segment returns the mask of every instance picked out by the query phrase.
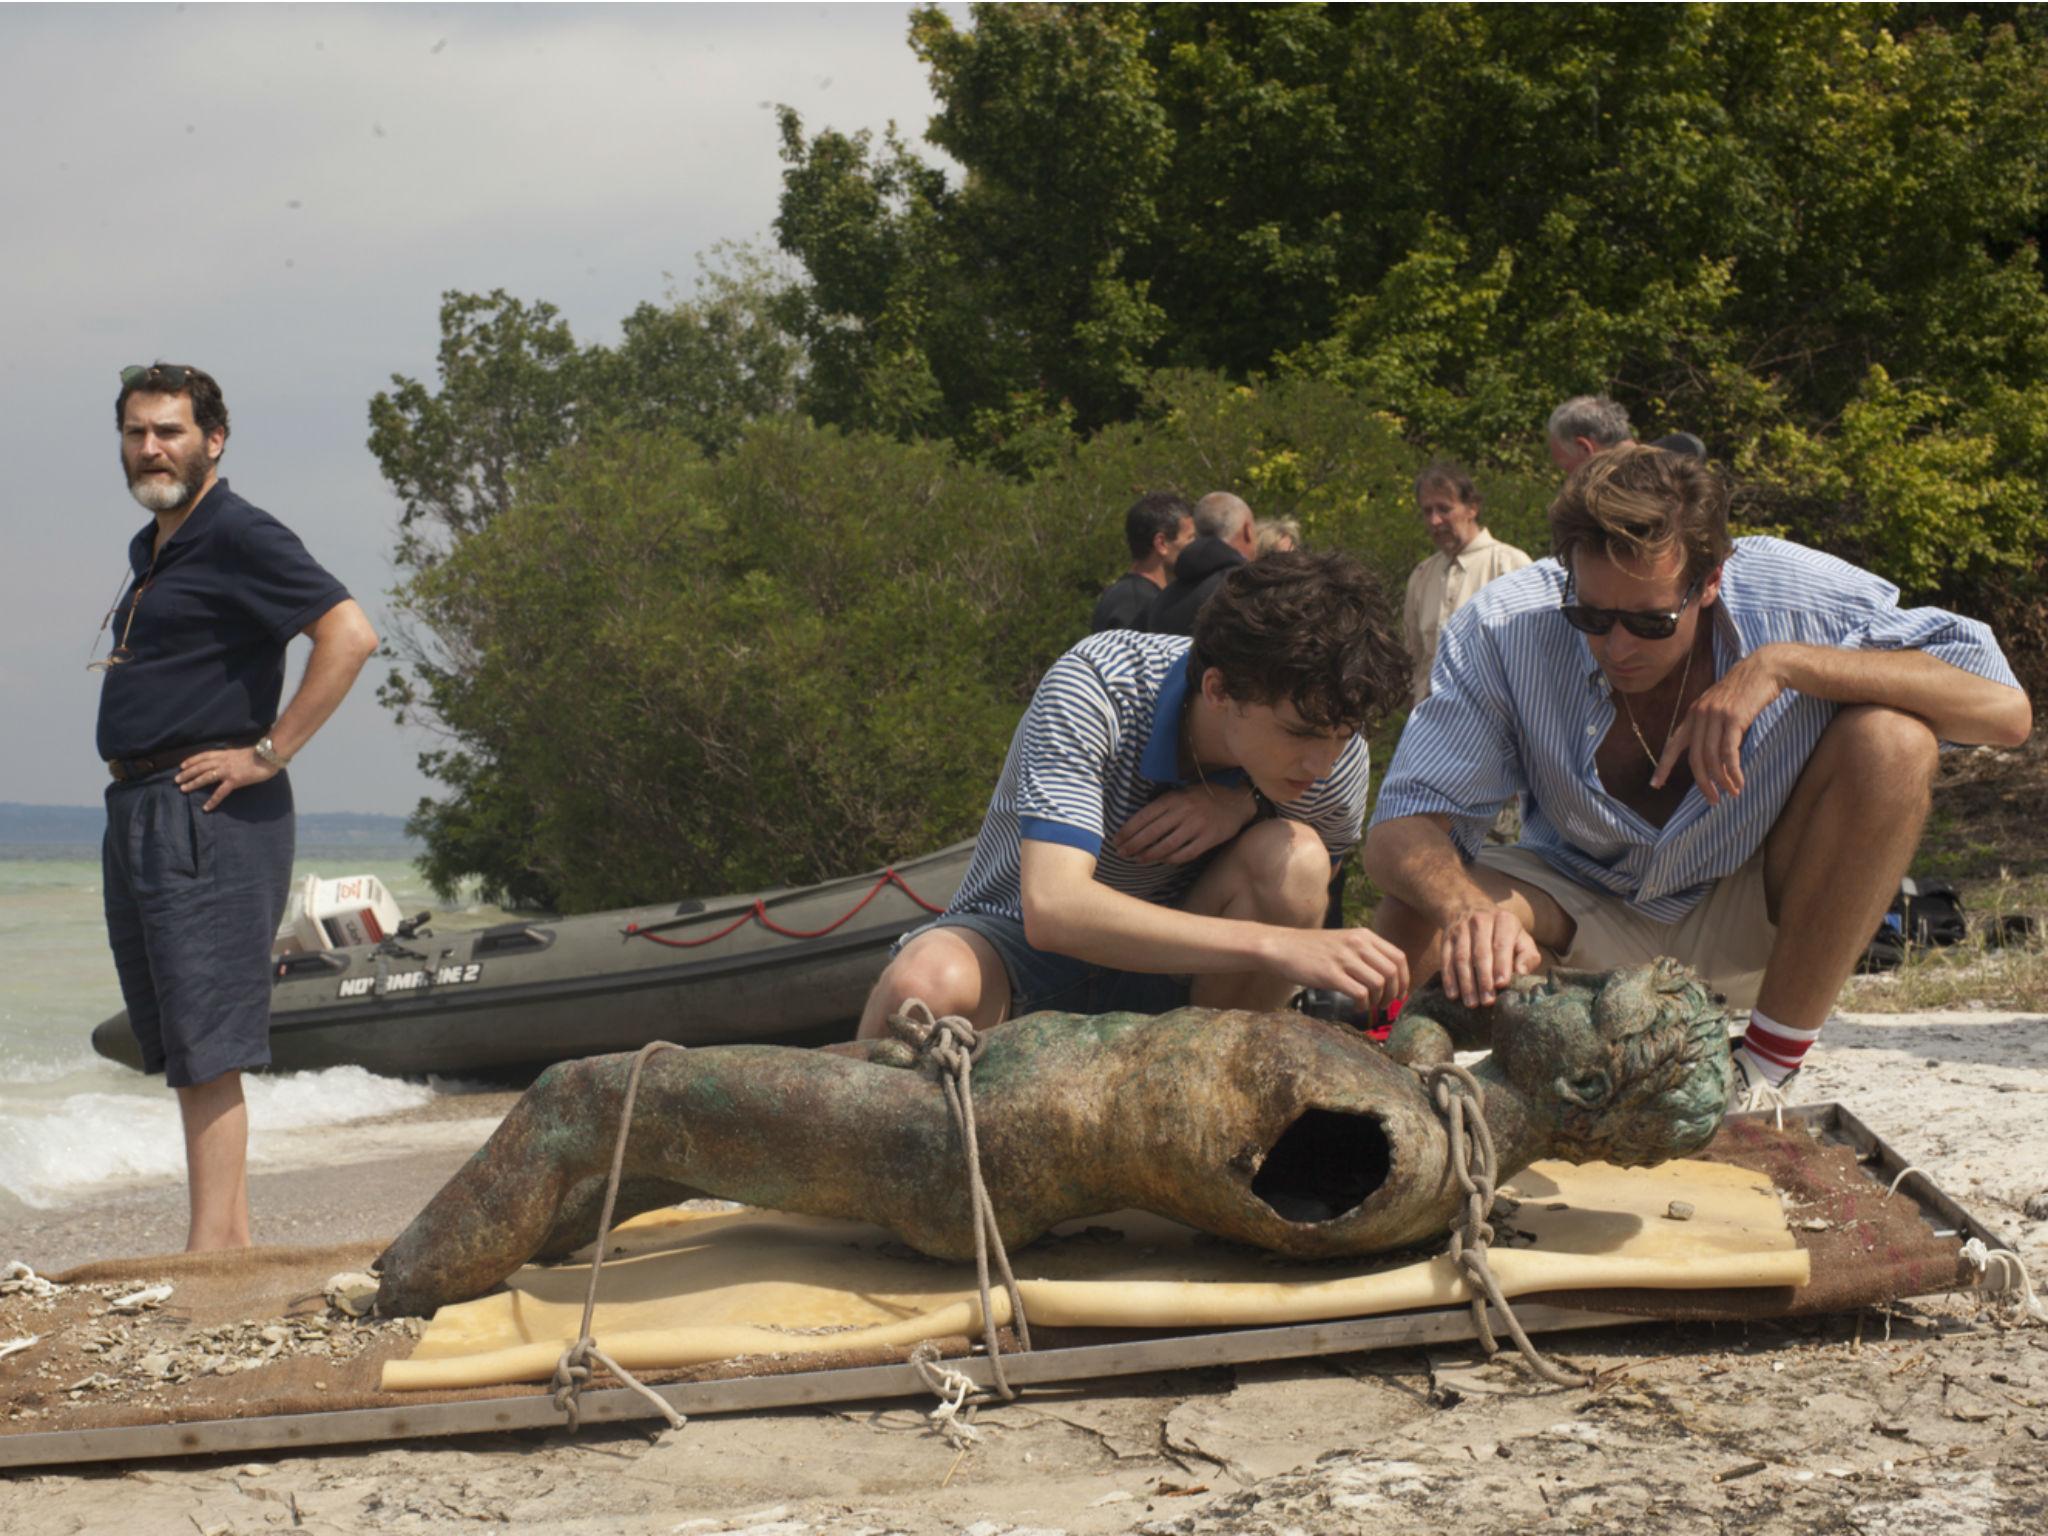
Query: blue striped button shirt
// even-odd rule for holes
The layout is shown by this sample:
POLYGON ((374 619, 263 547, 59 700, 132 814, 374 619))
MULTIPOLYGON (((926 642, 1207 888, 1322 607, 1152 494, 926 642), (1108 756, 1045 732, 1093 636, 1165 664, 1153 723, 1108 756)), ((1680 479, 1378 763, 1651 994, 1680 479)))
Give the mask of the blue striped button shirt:
MULTIPOLYGON (((1619 896, 1654 921, 1675 922, 1694 906, 1715 880, 1738 869, 1762 846, 1837 705, 1788 690, 1761 711, 1741 744, 1744 791, 1711 807, 1695 785, 1661 829, 1605 792, 1594 757, 1615 719, 1615 705, 1586 639, 1561 617, 1566 573, 1553 558, 1488 584, 1444 626, 1432 677, 1432 693, 1410 717, 1378 797, 1373 822, 1417 815, 1448 815, 1462 857, 1473 859, 1500 803, 1520 792, 1526 796, 1523 844, 1581 884, 1619 896)), ((1875 650, 1918 649, 1976 676, 2020 686, 1987 626, 1932 607, 1900 610, 1894 585, 1834 557, 1781 540, 1753 537, 1737 540, 1711 614, 1717 676, 1762 645, 1779 642, 1875 650)))
MULTIPOLYGON (((1190 688, 1188 637, 1112 630, 1082 641, 1049 668, 1015 732, 965 879, 948 910, 994 914, 1021 921, 1021 842, 1028 839, 1081 848, 1097 857, 1094 878, 1119 891, 1159 904, 1172 904, 1187 894, 1207 862, 1144 864, 1119 856, 1111 844, 1123 824, 1159 795, 1187 783, 1179 776, 1179 741, 1190 688)), ((1357 844, 1361 831, 1369 778, 1367 748, 1362 734, 1349 742, 1328 776, 1279 813, 1314 826, 1335 859, 1357 844)), ((1208 773, 1209 783, 1244 784, 1241 770, 1208 773)))

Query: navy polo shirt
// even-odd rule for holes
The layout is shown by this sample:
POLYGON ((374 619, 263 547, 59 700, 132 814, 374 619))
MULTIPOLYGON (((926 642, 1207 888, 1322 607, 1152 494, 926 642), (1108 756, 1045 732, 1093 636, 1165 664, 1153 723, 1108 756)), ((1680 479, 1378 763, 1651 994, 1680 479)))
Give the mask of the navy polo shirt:
POLYGON ((104 673, 97 727, 98 753, 105 760, 136 757, 208 741, 260 735, 276 720, 283 688, 286 650, 290 639, 350 595, 345 587, 311 557, 295 533, 218 481, 154 557, 154 519, 136 535, 129 546, 132 580, 112 618, 109 644, 118 644, 125 630, 130 658, 104 673))

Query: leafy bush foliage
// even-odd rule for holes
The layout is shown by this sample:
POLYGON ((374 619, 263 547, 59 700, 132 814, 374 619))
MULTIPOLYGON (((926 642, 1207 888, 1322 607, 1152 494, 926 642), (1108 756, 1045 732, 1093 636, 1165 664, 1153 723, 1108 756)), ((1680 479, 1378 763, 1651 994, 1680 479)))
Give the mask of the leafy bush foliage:
MULTIPOLYGON (((453 794, 419 816, 436 879, 481 871, 494 890, 573 911, 827 877, 938 847, 977 828, 1017 718, 1044 666, 1083 634, 1096 592, 1123 566, 1122 509, 1143 488, 1245 486, 1266 509, 1304 517, 1312 541, 1378 551, 1396 581, 1426 548, 1408 494, 1418 454, 1331 384, 1297 380, 1254 391, 1202 374, 1163 378, 1147 417, 1102 432, 1022 483, 935 444, 843 431, 784 417, 755 424, 728 453, 710 460, 684 432, 613 431, 564 449, 522 482, 503 513, 410 579, 402 596, 413 625, 453 644, 425 703, 464 746, 431 765, 453 794)), ((1513 483, 1505 503, 1533 507, 1537 487, 1513 483)))

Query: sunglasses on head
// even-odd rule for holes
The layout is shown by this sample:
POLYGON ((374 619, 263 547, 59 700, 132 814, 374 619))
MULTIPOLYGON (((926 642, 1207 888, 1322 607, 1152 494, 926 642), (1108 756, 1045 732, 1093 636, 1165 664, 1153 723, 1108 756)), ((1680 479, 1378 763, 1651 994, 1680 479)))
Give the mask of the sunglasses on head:
POLYGON ((1562 616, 1574 628, 1589 635, 1606 636, 1618 621, 1631 635, 1644 640, 1661 640, 1670 638, 1675 632, 1683 612, 1694 601, 1702 585, 1702 578, 1696 576, 1675 610, 1627 610, 1595 607, 1569 601, 1561 605, 1562 616))
POLYGON ((185 386, 190 372, 185 366, 160 364, 130 365, 120 369, 120 379, 124 388, 137 386, 153 379, 172 391, 182 390, 185 386))

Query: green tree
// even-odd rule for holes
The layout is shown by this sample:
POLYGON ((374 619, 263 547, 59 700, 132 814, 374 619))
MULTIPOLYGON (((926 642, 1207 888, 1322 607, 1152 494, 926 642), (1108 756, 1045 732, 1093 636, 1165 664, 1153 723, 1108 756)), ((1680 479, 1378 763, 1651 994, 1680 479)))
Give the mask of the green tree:
POLYGON ((1423 458, 1449 452, 1478 470, 1495 532, 1536 551, 1553 482, 1539 424, 1563 395, 1603 389, 1625 402, 1644 434, 1690 428, 1735 475, 1740 517, 1864 561, 1909 591, 1991 617, 2023 670, 2048 668, 2048 298, 2037 254, 2048 213, 2048 13, 2038 6, 975 6, 969 25, 927 7, 909 28, 940 105, 929 132, 947 167, 898 136, 812 132, 785 110, 777 242, 802 271, 792 282, 757 260, 628 318, 615 345, 579 345, 551 307, 496 295, 447 297, 438 388, 399 378, 372 406, 372 444, 401 499, 405 670, 386 697, 446 736, 428 764, 450 794, 419 812, 436 876, 481 872, 495 891, 582 908, 835 874, 929 848, 973 830, 1012 727, 1043 667, 1081 633, 1095 591, 1122 564, 1121 511, 1143 489, 1231 490, 1378 565, 1392 590, 1424 548, 1409 482, 1423 458))
POLYGON ((542 807, 534 779, 510 769, 500 736, 478 726, 487 654, 517 632, 457 557, 516 504, 522 486, 567 450, 623 432, 672 431, 701 456, 728 452, 750 420, 790 409, 802 361, 800 349, 775 318, 783 281, 764 258, 743 249, 730 249, 702 273, 692 297, 639 305, 625 320, 617 345, 580 344, 552 304, 523 302, 503 292, 443 296, 437 387, 399 375, 369 403, 370 447, 400 501, 398 622, 386 651, 397 663, 378 693, 399 720, 423 727, 446 743, 422 756, 422 770, 449 789, 446 799, 422 801, 411 826, 429 845, 428 873, 443 890, 473 874, 491 897, 539 906, 552 902, 560 886, 533 863, 531 829, 542 807))
POLYGON ((915 13, 910 36, 942 103, 929 137, 970 171, 958 190, 892 133, 881 141, 828 131, 806 141, 796 114, 783 110, 785 190, 776 226, 783 247, 801 258, 811 280, 795 323, 818 367, 809 403, 825 419, 904 432, 1001 435, 1024 397, 1091 427, 1129 412, 1166 320, 1128 259, 1152 240, 1159 219, 1150 181, 1166 171, 1170 140, 1146 51, 1147 7, 978 7, 973 31, 961 32, 936 8, 915 13))
POLYGON ((402 503, 400 566, 426 566, 451 544, 483 528, 509 504, 517 475, 541 462, 575 435, 582 386, 582 354, 557 310, 545 301, 528 306, 499 289, 488 295, 445 293, 440 313, 439 390, 394 374, 392 391, 379 393, 369 402, 370 449, 402 503))
POLYGON ((1918 593, 1971 593, 1993 572, 2026 569, 2048 541, 2037 422, 2048 399, 2048 305, 2036 244, 2048 216, 2048 38, 2039 6, 975 6, 970 26, 927 8, 910 29, 941 106, 929 136, 963 168, 956 180, 892 137, 883 147, 826 132, 807 140, 787 114, 780 240, 807 268, 802 333, 810 346, 865 351, 869 366, 807 400, 823 419, 940 433, 1011 471, 1045 462, 1048 424, 1093 432, 1135 410, 1146 370, 1166 365, 1248 377, 1274 368, 1337 380, 1417 442, 1466 458, 1541 467, 1540 420, 1567 393, 1613 392, 1650 432, 1684 425, 1742 472, 1742 516, 1874 562, 1918 593), (892 423, 846 405, 915 396, 892 423), (1945 492, 1927 518, 1912 511, 1937 486, 1945 492))

